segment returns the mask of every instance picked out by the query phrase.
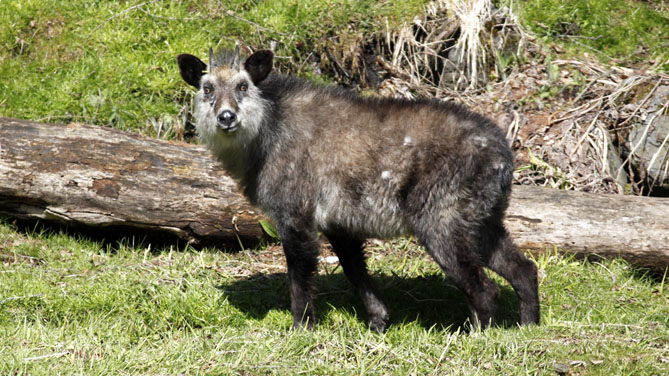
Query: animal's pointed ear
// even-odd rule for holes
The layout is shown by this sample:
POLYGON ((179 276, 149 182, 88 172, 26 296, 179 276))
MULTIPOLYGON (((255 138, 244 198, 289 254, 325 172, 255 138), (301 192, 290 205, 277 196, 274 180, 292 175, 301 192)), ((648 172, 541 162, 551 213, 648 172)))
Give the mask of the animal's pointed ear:
POLYGON ((249 74, 254 84, 257 84, 266 78, 272 70, 273 52, 269 50, 260 50, 251 55, 249 58, 247 58, 244 64, 244 68, 249 74))
POLYGON ((180 73, 183 79, 189 84, 197 88, 201 87, 200 86, 200 80, 207 68, 206 64, 199 59, 195 56, 188 54, 182 54, 177 57, 177 61, 180 69, 180 73))

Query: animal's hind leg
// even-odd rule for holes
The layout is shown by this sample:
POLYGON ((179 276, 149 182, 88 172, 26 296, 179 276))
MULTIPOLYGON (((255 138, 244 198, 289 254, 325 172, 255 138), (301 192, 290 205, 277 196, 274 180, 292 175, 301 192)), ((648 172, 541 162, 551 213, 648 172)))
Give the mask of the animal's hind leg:
POLYGON ((453 283, 465 294, 468 299, 470 310, 470 319, 473 329, 485 328, 492 323, 497 305, 496 301, 499 293, 499 288, 495 282, 488 278, 484 271, 482 262, 476 251, 476 243, 474 234, 464 225, 458 225, 452 221, 447 225, 427 226, 413 230, 418 239, 426 248, 428 252, 435 260, 453 283))
POLYGON ((494 271, 509 281, 516 292, 520 305, 521 324, 539 323, 540 317, 538 290, 537 270, 534 263, 521 254, 509 236, 507 231, 502 227, 499 232, 501 235, 488 261, 488 266, 494 271))
POLYGON ((366 310, 370 329, 380 332, 385 331, 388 317, 388 311, 385 305, 379 297, 377 292, 372 283, 366 267, 363 248, 363 241, 358 239, 349 238, 340 234, 333 234, 331 233, 326 235, 339 259, 341 265, 347 278, 351 281, 356 288, 362 300, 366 310))

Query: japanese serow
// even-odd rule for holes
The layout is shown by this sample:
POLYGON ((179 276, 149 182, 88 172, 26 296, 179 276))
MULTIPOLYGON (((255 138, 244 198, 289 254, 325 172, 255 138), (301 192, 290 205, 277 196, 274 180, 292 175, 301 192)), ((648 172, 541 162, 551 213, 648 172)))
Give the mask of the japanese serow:
POLYGON ((499 288, 482 269, 486 266, 508 280, 518 295, 521 324, 538 323, 540 317, 536 266, 518 251, 503 224, 512 182, 513 156, 502 130, 489 120, 457 104, 431 99, 412 100, 392 98, 364 97, 337 87, 326 87, 272 73, 273 52, 261 49, 242 61, 238 50, 213 53, 210 48, 208 65, 189 53, 177 57, 182 78, 197 89, 194 112, 198 135, 238 184, 247 198, 275 221, 285 253, 290 283, 291 309, 295 327, 312 327, 314 320, 312 289, 319 251, 318 230, 329 240, 347 277, 357 289, 366 310, 369 328, 378 331, 386 330, 389 313, 372 283, 366 268, 363 245, 367 238, 385 239, 411 233, 468 299, 471 325, 475 328, 485 328, 493 320, 499 288))

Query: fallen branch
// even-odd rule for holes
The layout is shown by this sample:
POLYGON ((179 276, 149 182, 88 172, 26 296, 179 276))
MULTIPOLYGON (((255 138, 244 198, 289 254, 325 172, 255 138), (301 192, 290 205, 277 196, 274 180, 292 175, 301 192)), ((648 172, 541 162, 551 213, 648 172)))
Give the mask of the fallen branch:
POLYGON ((39 360, 56 357, 60 357, 65 356, 71 354, 71 352, 69 351, 66 351, 62 352, 33 357, 29 357, 24 359, 24 361, 28 362, 29 361, 34 361, 39 360))
POLYGON ((507 212, 506 225, 517 243, 522 249, 537 253, 543 252, 553 246, 561 251, 574 254, 581 257, 599 256, 605 258, 621 257, 635 265, 648 267, 661 274, 669 265, 669 199, 607 194, 598 194, 533 187, 515 186, 510 206, 507 212))
POLYGON ((2 305, 10 301, 19 300, 36 298, 41 297, 44 295, 42 294, 35 294, 33 295, 19 296, 9 297, 2 299, 0 299, 0 305, 2 305))

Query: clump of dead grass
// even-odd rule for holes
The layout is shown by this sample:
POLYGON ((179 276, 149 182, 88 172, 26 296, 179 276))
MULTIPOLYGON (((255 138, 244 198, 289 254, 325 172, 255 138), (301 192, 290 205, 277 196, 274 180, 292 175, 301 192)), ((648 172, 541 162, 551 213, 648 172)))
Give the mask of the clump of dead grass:
POLYGON ((405 86, 413 87, 420 86, 422 91, 438 96, 442 91, 455 90, 473 92, 485 86, 491 76, 503 76, 505 68, 500 59, 510 59, 518 55, 524 50, 528 37, 512 10, 508 7, 496 8, 490 0, 440 0, 431 3, 427 6, 422 17, 415 17, 413 22, 395 31, 389 29, 385 31, 380 53, 386 48, 388 59, 382 66, 387 69, 392 78, 383 89, 391 92, 402 93, 405 86))
MULTIPOLYGON (((669 100, 659 107, 650 103, 660 88, 669 88, 669 76, 659 73, 634 71, 630 69, 615 66, 606 68, 592 62, 572 60, 556 60, 551 63, 559 73, 566 88, 572 86, 574 90, 563 98, 555 100, 559 105, 554 112, 545 111, 540 124, 522 124, 531 129, 520 139, 517 132, 514 140, 523 145, 523 149, 532 150, 526 154, 528 167, 518 172, 517 177, 521 183, 545 185, 594 192, 647 194, 664 178, 657 176, 649 177, 648 170, 655 162, 667 164, 666 149, 660 148, 645 162, 638 152, 647 140, 645 136, 667 112, 669 100), (581 83, 575 86, 569 76, 579 71, 583 78, 581 83), (635 129, 644 132, 644 137, 629 137, 635 129)), ((532 109, 535 114, 542 110, 532 109)))

